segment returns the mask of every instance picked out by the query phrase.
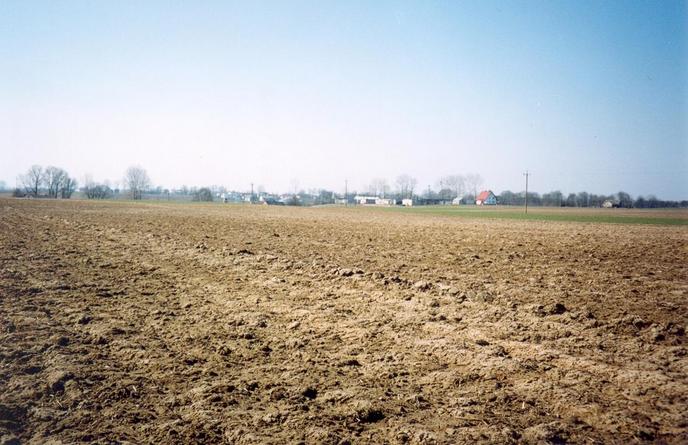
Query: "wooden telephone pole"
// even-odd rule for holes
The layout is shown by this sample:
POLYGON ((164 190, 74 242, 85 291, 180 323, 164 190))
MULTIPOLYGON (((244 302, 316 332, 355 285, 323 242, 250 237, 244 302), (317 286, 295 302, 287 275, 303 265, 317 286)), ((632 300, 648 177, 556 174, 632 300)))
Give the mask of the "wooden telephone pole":
POLYGON ((528 179, 530 174, 527 170, 523 175, 525 176, 526 183, 525 198, 525 212, 527 215, 528 205, 528 179))
POLYGON ((345 179, 345 197, 344 195, 345 201, 345 206, 348 206, 348 181, 349 180, 345 179))

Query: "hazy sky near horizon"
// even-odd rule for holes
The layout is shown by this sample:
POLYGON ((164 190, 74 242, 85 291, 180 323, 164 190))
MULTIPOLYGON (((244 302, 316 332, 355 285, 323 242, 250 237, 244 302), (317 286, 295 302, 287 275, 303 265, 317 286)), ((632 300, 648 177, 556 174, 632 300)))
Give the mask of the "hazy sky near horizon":
POLYGON ((156 186, 219 185, 247 191, 252 183, 277 191, 288 191, 296 179, 301 189, 320 187, 342 191, 347 177, 351 188, 361 190, 374 178, 386 178, 391 185, 402 172, 417 177, 421 189, 447 174, 476 172, 484 177, 484 189, 522 191, 524 170, 531 170, 531 190, 575 192, 654 194, 666 199, 688 199, 688 1, 523 1, 513 2, 230 1, 3 1, 0 7, 0 179, 14 186, 16 177, 32 164, 62 166, 78 179, 89 173, 97 180, 120 180, 126 168, 134 163, 145 167, 156 186))

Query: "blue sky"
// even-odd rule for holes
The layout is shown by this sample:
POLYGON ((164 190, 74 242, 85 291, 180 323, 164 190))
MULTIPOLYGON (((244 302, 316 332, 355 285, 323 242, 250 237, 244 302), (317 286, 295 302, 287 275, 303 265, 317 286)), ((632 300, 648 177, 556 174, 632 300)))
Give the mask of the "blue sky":
POLYGON ((128 166, 136 163, 146 167, 154 183, 165 186, 220 184, 245 190, 253 183, 285 192, 296 179, 302 188, 320 187, 341 190, 347 177, 352 188, 363 189, 373 178, 393 179, 404 172, 417 177, 423 189, 449 173, 480 173, 486 189, 522 191, 524 169, 532 171, 531 189, 609 193, 654 194, 667 199, 688 199, 688 2, 579 1, 519 2, 300 2, 62 2, 4 1, 0 2, 0 178, 13 185, 16 176, 34 163, 60 165, 79 178, 88 173, 98 180, 119 180, 128 166))

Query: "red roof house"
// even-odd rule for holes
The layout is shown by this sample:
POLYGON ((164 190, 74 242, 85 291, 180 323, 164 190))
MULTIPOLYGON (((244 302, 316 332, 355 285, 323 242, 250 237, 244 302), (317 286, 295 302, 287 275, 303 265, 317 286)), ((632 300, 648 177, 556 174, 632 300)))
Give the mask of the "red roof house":
POLYGON ((480 193, 476 198, 476 205, 496 205, 497 201, 496 197, 493 192, 489 190, 485 190, 480 192, 480 193))

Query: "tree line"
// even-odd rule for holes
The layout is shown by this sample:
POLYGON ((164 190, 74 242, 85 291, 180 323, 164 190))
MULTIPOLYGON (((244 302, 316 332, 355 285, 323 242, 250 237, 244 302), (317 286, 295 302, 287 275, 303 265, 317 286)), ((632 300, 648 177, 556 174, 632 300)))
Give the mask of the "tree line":
MULTIPOLYGON (((535 206, 570 207, 602 207, 607 203, 614 207, 625 208, 656 208, 679 207, 688 207, 688 200, 679 201, 661 200, 653 195, 648 195, 647 197, 639 196, 634 199, 631 195, 623 191, 610 195, 600 195, 586 192, 572 193, 565 195, 560 191, 554 191, 540 195, 538 192, 528 192, 528 204, 535 206)), ((525 192, 515 193, 507 190, 500 193, 497 197, 498 203, 502 205, 510 205, 521 206, 525 204, 525 192)))
MULTIPOLYGON (((43 167, 39 165, 33 165, 23 174, 17 178, 18 187, 13 190, 13 197, 40 197, 70 199, 77 189, 78 183, 76 179, 70 176, 66 170, 53 166, 43 167)), ((138 166, 132 166, 127 169, 124 176, 124 181, 131 198, 137 200, 142 199, 143 193, 152 185, 146 170, 138 166)), ((111 198, 114 194, 113 190, 107 183, 96 183, 88 175, 81 190, 88 199, 104 199, 111 198)))
MULTIPOLYGON (((401 199, 406 198, 426 199, 431 201, 452 202, 458 201, 465 204, 473 204, 483 184, 483 178, 477 174, 458 174, 443 176, 436 182, 434 187, 428 186, 427 190, 416 191, 417 180, 409 175, 405 174, 396 178, 395 188, 390 187, 387 181, 379 178, 372 181, 366 188, 366 193, 377 196, 401 199)), ((623 191, 610 195, 595 194, 584 191, 577 193, 570 193, 566 195, 560 191, 556 191, 540 194, 536 192, 528 191, 528 204, 534 206, 567 207, 603 207, 605 204, 621 208, 657 208, 688 207, 688 200, 676 201, 662 200, 653 195, 633 197, 628 193, 623 191)), ((525 191, 516 192, 506 190, 495 196, 499 205, 525 206, 525 191)))
MULTIPOLYGON (((397 176, 391 186, 385 178, 374 178, 361 192, 368 195, 399 200, 412 199, 427 203, 452 203, 473 204, 483 184, 483 179, 478 173, 445 175, 439 178, 434 185, 418 191, 418 180, 407 173, 397 176)), ((541 194, 534 192, 528 192, 528 204, 534 206, 567 207, 600 207, 608 205, 624 208, 649 208, 688 207, 688 201, 673 201, 661 200, 653 195, 633 197, 624 191, 611 195, 602 195, 586 192, 564 194, 559 190, 541 194)), ((44 197, 69 199, 77 189, 78 182, 60 167, 33 165, 17 181, 20 186, 14 190, 14 196, 44 197)), ((158 187, 153 188, 150 178, 146 170, 139 166, 131 166, 125 171, 122 183, 129 198, 136 200, 142 199, 144 194, 161 199, 169 199, 171 194, 191 197, 192 201, 213 201, 214 196, 241 195, 237 192, 228 193, 224 187, 185 187, 172 191, 158 187)), ((292 203, 315 205, 333 203, 343 195, 324 189, 313 189, 308 192, 298 190, 298 183, 295 179, 292 203)), ((120 195, 118 187, 112 188, 107 181, 99 183, 86 176, 80 190, 87 199, 109 199, 120 195)), ((496 195, 498 204, 503 205, 523 206, 525 202, 525 192, 514 192, 507 190, 496 195)), ((277 196, 267 192, 259 184, 258 196, 277 196)), ((346 200, 355 195, 357 191, 347 191, 346 200)))
POLYGON ((21 186, 16 188, 13 194, 15 196, 28 196, 37 197, 42 196, 50 198, 58 198, 69 199, 77 188, 77 181, 73 178, 63 169, 58 167, 50 166, 44 168, 39 165, 32 165, 27 172, 19 177, 18 181, 21 186))
POLYGON ((364 189, 364 193, 374 196, 402 199, 422 197, 432 199, 440 199, 449 200, 477 195, 478 189, 483 183, 482 177, 478 174, 455 174, 443 176, 436 182, 435 188, 428 186, 427 190, 417 190, 418 180, 409 174, 398 175, 391 187, 386 179, 382 178, 373 179, 364 189))

